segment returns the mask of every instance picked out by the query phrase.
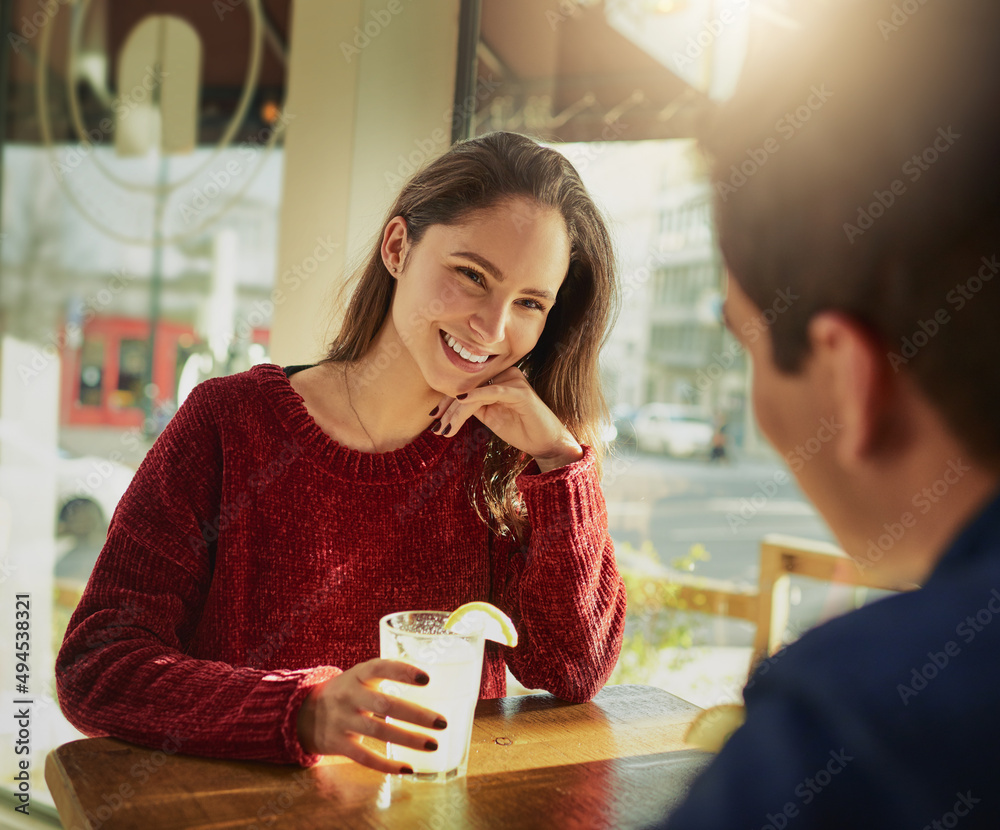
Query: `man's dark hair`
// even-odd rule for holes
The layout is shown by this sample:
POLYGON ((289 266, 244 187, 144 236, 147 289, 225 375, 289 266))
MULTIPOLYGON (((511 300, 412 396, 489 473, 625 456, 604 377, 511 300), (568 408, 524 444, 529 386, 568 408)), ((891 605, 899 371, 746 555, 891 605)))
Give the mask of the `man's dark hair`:
POLYGON ((807 323, 818 312, 838 309, 860 322, 883 344, 891 371, 908 371, 957 436, 982 463, 1000 464, 1000 95, 1000 4, 993 0, 839 0, 813 13, 784 43, 755 43, 737 93, 718 111, 702 142, 712 159, 719 241, 731 275, 760 309, 771 307, 777 291, 790 287, 799 298, 771 325, 775 362, 782 371, 797 372, 808 353, 807 323))

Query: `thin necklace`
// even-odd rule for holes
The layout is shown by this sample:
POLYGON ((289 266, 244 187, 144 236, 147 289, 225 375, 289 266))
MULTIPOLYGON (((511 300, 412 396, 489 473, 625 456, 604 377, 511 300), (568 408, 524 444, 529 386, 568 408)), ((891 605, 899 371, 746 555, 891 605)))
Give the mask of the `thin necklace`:
POLYGON ((345 388, 349 405, 358 423, 361 427, 372 446, 372 452, 378 453, 377 445, 368 432, 353 403, 351 396, 350 386, 347 375, 347 362, 342 363, 345 388))

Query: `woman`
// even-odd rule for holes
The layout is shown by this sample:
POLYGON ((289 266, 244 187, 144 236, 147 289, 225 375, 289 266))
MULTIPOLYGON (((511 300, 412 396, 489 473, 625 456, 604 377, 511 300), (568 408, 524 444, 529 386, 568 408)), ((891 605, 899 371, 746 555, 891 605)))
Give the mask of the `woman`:
POLYGON ((617 298, 609 240, 603 222, 572 167, 562 156, 518 135, 498 133, 458 144, 409 181, 391 209, 326 360, 313 367, 262 367, 197 386, 153 447, 115 514, 106 545, 68 629, 56 666, 60 701, 68 718, 82 730, 155 746, 168 738, 189 754, 312 764, 323 754, 343 754, 384 773, 409 771, 361 746, 361 734, 423 749, 427 739, 383 720, 382 716, 442 729, 439 715, 377 692, 379 679, 426 684, 426 676, 406 663, 378 659, 378 619, 389 612, 421 608, 452 609, 475 598, 491 601, 512 617, 521 637, 516 650, 488 643, 480 696, 505 694, 505 663, 522 683, 577 702, 591 698, 607 680, 620 650, 626 600, 606 525, 595 428, 604 409, 596 359, 617 298))

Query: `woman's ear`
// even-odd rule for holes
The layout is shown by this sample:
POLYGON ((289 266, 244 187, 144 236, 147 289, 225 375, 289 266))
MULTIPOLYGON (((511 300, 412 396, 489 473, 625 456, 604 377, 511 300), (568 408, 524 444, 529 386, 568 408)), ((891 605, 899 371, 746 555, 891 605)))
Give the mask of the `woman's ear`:
POLYGON ((394 278, 398 278, 404 267, 406 258, 409 248, 408 230, 406 220, 401 216, 395 216, 388 223, 383 234, 381 249, 381 256, 386 267, 394 278))
POLYGON ((892 380, 887 373, 888 366, 884 349, 876 338, 855 320, 839 312, 823 312, 814 316, 809 325, 809 336, 813 358, 830 384, 829 394, 842 429, 837 442, 837 452, 841 464, 849 468, 865 463, 874 455, 885 449, 884 442, 890 439, 893 416, 892 407, 892 380))

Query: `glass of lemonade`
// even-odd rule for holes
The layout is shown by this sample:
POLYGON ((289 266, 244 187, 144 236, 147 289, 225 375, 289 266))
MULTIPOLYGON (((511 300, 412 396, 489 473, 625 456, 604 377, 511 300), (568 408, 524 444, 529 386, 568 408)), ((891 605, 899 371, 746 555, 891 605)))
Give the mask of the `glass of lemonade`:
POLYGON ((400 660, 421 668, 431 678, 426 687, 384 680, 380 683, 382 692, 407 700, 437 713, 446 719, 448 726, 443 730, 429 729, 387 717, 387 722, 396 723, 407 730, 426 735, 438 743, 436 751, 417 750, 389 743, 386 750, 389 758, 411 767, 418 780, 444 781, 466 775, 474 713, 479 695, 484 649, 484 635, 482 629, 457 631, 443 629, 450 613, 441 611, 410 611, 387 615, 380 619, 380 653, 382 658, 400 660))

